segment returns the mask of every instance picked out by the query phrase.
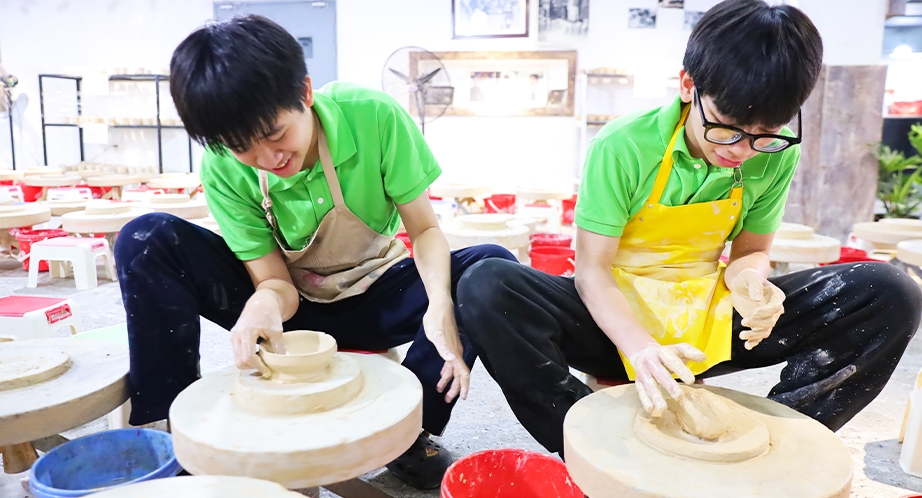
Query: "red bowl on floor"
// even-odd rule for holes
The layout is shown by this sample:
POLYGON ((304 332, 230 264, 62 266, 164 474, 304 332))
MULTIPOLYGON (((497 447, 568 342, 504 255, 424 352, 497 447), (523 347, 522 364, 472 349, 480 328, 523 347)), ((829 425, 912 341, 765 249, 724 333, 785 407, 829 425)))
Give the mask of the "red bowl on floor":
POLYGON ((463 457, 451 465, 446 472, 441 485, 441 498, 584 498, 584 495, 569 476, 565 463, 554 457, 530 451, 518 449, 499 449, 482 451, 463 457))

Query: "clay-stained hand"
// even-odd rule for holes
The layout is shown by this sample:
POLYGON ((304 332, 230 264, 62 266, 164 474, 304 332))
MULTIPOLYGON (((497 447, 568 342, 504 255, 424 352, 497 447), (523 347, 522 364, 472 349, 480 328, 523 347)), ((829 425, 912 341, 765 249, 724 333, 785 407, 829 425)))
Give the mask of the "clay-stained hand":
POLYGON ((282 318, 279 301, 274 291, 267 289, 260 290, 253 294, 246 304, 231 332, 231 338, 236 366, 241 369, 255 369, 261 372, 264 377, 268 378, 272 373, 257 354, 257 342, 260 337, 268 342, 274 352, 281 354, 285 353, 282 337, 282 318))
POLYGON ((423 318, 423 324, 426 336, 436 348, 439 354, 445 362, 441 371, 441 378, 437 386, 438 392, 443 393, 450 382, 450 387, 445 396, 445 400, 448 404, 460 394, 461 399, 467 399, 470 379, 470 370, 463 359, 463 348, 460 339, 454 314, 453 304, 450 299, 445 303, 439 304, 430 302, 428 309, 423 318))
POLYGON ((652 342, 628 358, 636 373, 635 385, 644 409, 654 417, 660 417, 666 408, 666 403, 660 391, 660 385, 675 399, 679 399, 683 394, 678 384, 673 377, 673 373, 688 385, 694 383, 694 375, 686 365, 688 361, 703 361, 707 358, 704 353, 687 343, 663 346, 655 342, 652 342))
POLYGON ((783 291, 766 279, 756 269, 748 268, 739 272, 734 279, 730 287, 732 304, 742 318, 741 324, 751 330, 741 331, 739 338, 746 341, 745 346, 747 350, 751 350, 763 340, 769 336, 778 319, 784 312, 783 302, 785 298, 783 291))

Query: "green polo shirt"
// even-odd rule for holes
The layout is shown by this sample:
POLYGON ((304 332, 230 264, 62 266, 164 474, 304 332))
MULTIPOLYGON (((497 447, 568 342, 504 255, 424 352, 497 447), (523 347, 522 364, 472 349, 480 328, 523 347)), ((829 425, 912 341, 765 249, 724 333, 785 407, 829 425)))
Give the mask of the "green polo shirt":
MULTIPOLYGON (((409 203, 423 193, 442 172, 413 118, 392 98, 383 92, 341 82, 333 82, 315 91, 314 109, 326 132, 332 158, 348 208, 371 228, 384 235, 394 236, 401 222, 395 205, 409 203)), ((227 244, 241 260, 252 260, 270 253, 277 245, 261 204, 262 198, 256 169, 242 164, 229 153, 222 155, 207 150, 202 161, 201 178, 207 202, 227 244)), ((333 207, 332 197, 319 160, 312 168, 285 179, 269 173, 269 191, 281 235, 289 249, 301 249, 317 229, 321 220, 333 207)))
MULTIPOLYGON (((575 214, 575 222, 580 228, 606 236, 620 237, 627 222, 640 211, 652 191, 664 154, 681 115, 681 100, 677 97, 671 104, 655 109, 623 116, 605 125, 591 142, 587 152, 575 214)), ((799 145, 777 153, 761 153, 741 164, 744 186, 741 216, 727 240, 733 240, 742 229, 758 234, 774 233, 780 225, 788 192, 800 155, 799 145)), ((674 165, 660 202, 667 207, 728 199, 733 183, 733 169, 709 165, 702 159, 693 158, 686 147, 684 125, 673 150, 674 165)))

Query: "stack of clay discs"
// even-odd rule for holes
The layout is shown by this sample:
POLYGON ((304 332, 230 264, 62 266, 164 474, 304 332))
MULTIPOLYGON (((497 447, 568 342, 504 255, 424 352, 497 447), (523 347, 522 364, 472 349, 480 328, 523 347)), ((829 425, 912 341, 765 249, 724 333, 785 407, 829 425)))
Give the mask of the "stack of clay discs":
POLYGON ((325 334, 307 331, 292 331, 284 334, 287 354, 273 354, 262 350, 259 354, 274 374, 267 380, 253 370, 240 371, 234 366, 205 376, 182 391, 171 405, 169 415, 175 455, 180 464, 193 475, 232 475, 268 480, 290 489, 314 487, 350 479, 387 464, 408 449, 418 436, 422 421, 422 388, 414 374, 395 362, 373 354, 336 353, 336 342, 325 334), (300 349, 288 339, 292 336, 304 339, 305 349, 300 349))
POLYGON ((262 480, 243 477, 221 476, 183 476, 179 477, 152 480, 128 485, 118 486, 103 492, 91 495, 96 498, 243 498, 305 498, 302 494, 288 490, 278 484, 262 480))
POLYGON ((124 225, 135 218, 152 212, 151 210, 138 207, 133 203, 102 200, 93 200, 87 202, 85 210, 69 213, 62 215, 62 229, 72 233, 115 233, 121 230, 124 225))
POLYGON ((848 498, 853 474, 853 459, 847 447, 833 432, 818 422, 783 405, 764 398, 710 386, 684 387, 686 402, 694 395, 709 402, 694 417, 680 419, 677 403, 669 398, 667 411, 660 417, 653 418, 644 413, 634 385, 624 385, 601 390, 581 399, 568 411, 564 424, 564 452, 569 475, 586 495, 593 498, 733 498, 746 497, 777 498, 848 498), (695 434, 688 432, 689 427, 697 428, 695 434))
POLYGON ((907 240, 922 239, 922 220, 903 218, 884 218, 877 222, 861 222, 853 225, 853 232, 856 237, 871 242, 877 249, 894 250, 898 243, 907 240))
POLYGON ((27 227, 49 221, 51 218, 51 212, 48 207, 32 203, 25 203, 27 204, 0 205, 0 229, 27 227))
POLYGON ((808 226, 789 223, 782 223, 774 238, 769 256, 771 261, 775 262, 816 264, 823 263, 830 263, 838 260, 840 256, 841 243, 835 238, 815 234, 814 230, 808 226))
POLYGON ((516 223, 514 215, 499 213, 489 213, 458 216, 442 227, 450 248, 454 250, 482 244, 496 244, 514 252, 518 251, 520 258, 526 256, 531 229, 524 224, 516 223))
POLYGON ((209 216, 209 210, 205 200, 192 200, 188 195, 182 194, 159 194, 149 196, 148 201, 139 203, 139 207, 169 214, 188 220, 205 218, 209 216))
POLYGON ((127 375, 129 364, 127 348, 118 344, 92 339, 61 338, 57 339, 35 339, 0 343, 0 447, 32 441, 80 426, 106 414, 125 402, 128 398, 127 375))

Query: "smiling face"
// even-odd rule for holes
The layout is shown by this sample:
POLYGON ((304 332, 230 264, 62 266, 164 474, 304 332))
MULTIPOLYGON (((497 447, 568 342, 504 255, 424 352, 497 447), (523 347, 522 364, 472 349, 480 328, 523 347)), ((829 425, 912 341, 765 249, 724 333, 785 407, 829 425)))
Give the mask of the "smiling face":
MULTIPOLYGON (((750 140, 745 138, 735 143, 727 145, 720 145, 707 141, 704 136, 705 130, 701 117, 701 112, 697 107, 693 107, 686 122, 685 137, 689 151, 693 157, 704 159, 710 164, 721 167, 732 168, 738 167, 744 162, 761 153, 751 148, 750 140)), ((700 100, 695 106, 700 105, 708 122, 718 124, 733 126, 753 135, 760 134, 781 134, 782 127, 766 127, 758 125, 748 126, 740 126, 731 119, 718 112, 711 99, 705 95, 701 95, 700 100)), ((694 82, 684 69, 680 74, 680 95, 683 101, 689 103, 693 101, 694 91, 694 82)))
POLYGON ((312 111, 313 99, 310 79, 308 77, 304 103, 305 109, 300 111, 281 110, 270 133, 261 138, 254 140, 246 150, 230 150, 235 158, 243 164, 283 177, 290 177, 314 165, 304 163, 308 159, 315 131, 312 111))

